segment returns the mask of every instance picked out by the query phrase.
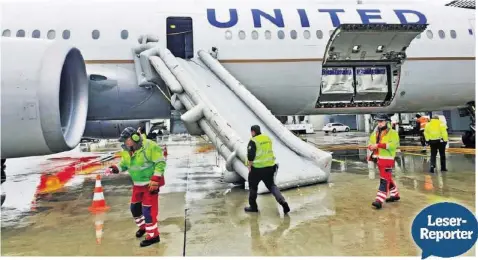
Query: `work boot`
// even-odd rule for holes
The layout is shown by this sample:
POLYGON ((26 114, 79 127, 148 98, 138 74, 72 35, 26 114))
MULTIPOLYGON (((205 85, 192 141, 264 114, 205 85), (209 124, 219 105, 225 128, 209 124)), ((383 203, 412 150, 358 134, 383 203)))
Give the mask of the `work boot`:
POLYGON ((161 242, 160 241, 160 236, 158 235, 159 236, 150 239, 146 239, 144 240, 140 243, 140 247, 144 247, 149 246, 153 244, 161 242))
POLYGON ((448 169, 446 168, 440 170, 443 172, 448 172, 448 169))
POLYGON ((374 201, 372 204, 372 206, 373 206, 377 209, 381 209, 382 207, 382 203, 378 201, 374 201))
POLYGON ((400 197, 398 196, 390 196, 390 198, 388 198, 387 197, 386 202, 394 202, 400 200, 400 197))
POLYGON ((259 209, 250 207, 246 207, 244 208, 245 212, 258 212, 258 210, 259 209))
POLYGON ((433 166, 429 168, 431 169, 429 171, 430 173, 434 173, 434 167, 433 166))
POLYGON ((290 210, 289 206, 287 202, 285 202, 280 205, 282 205, 284 214, 286 214, 291 211, 290 210))
POLYGON ((144 229, 139 229, 136 233, 136 237, 139 238, 143 236, 145 234, 146 230, 144 229))

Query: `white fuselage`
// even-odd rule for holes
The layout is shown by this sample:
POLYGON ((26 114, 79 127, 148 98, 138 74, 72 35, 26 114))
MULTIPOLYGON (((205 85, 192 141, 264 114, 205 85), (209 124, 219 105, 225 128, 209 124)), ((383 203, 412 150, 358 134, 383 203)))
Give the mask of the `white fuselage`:
MULTIPOLYGON (((431 111, 462 105, 475 99, 475 34, 474 27, 475 11, 443 6, 413 5, 385 5, 320 4, 315 1, 282 1, 275 3, 271 1, 156 1, 71 1, 3 3, 1 26, 2 32, 8 29, 14 38, 19 30, 25 30, 25 37, 31 37, 34 30, 40 30, 40 38, 45 39, 55 34, 54 40, 67 42, 80 49, 87 64, 88 72, 100 67, 134 69, 131 49, 138 44, 138 36, 145 34, 158 35, 160 43, 166 46, 166 18, 175 16, 192 17, 194 54, 200 49, 209 50, 214 46, 218 49, 218 60, 276 115, 307 114, 354 113, 431 111), (414 10, 424 15, 429 26, 419 39, 413 40, 408 50, 396 96, 387 108, 315 108, 320 86, 322 61, 331 30, 335 30, 333 17, 336 13, 340 23, 363 23, 368 16, 370 22, 401 23, 396 10, 414 10), (283 28, 262 17, 254 20, 251 9, 258 9, 274 17, 276 8, 282 17, 283 28), (121 39, 121 30, 128 30, 128 39, 121 39), (93 30, 99 30, 99 39, 92 39, 93 30), (62 37, 65 30, 69 31, 70 37, 66 40, 62 37), (208 14, 208 9, 215 9, 215 16, 208 14), (335 13, 322 9, 343 9, 335 13), (456 34, 455 39, 450 36, 452 29, 456 34), (230 15, 237 14, 237 21, 230 15), (284 33, 283 40, 277 36, 284 33), (222 24, 223 28, 218 28, 217 24, 222 24), (270 33, 270 39, 265 38, 270 33)), ((417 16, 406 14, 407 22, 417 22, 417 16)))

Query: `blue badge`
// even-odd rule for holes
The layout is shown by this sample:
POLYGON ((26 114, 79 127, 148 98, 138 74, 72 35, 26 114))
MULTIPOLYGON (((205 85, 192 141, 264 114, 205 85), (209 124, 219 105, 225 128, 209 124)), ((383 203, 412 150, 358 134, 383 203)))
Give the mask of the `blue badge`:
POLYGON ((422 250, 422 260, 432 255, 444 258, 459 256, 465 253, 473 247, 477 239, 478 223, 474 215, 467 208, 455 203, 444 202, 431 205, 421 211, 415 218, 412 225, 412 235, 415 242, 422 250))

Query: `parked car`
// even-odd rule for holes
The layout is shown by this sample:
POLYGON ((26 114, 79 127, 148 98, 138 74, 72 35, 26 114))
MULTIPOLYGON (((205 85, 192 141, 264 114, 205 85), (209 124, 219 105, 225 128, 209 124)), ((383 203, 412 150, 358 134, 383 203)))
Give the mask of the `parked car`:
POLYGON ((322 130, 326 133, 331 132, 335 133, 338 132, 348 132, 350 131, 350 127, 346 125, 339 123, 329 123, 325 125, 322 130))

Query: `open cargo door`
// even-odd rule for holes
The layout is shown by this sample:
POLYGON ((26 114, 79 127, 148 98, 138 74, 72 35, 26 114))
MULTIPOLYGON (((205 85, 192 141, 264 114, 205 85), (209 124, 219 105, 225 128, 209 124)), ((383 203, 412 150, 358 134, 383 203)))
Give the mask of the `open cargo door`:
POLYGON ((406 59, 406 50, 417 35, 423 32, 428 25, 424 24, 342 24, 332 33, 324 53, 322 68, 322 77, 320 95, 317 103, 318 107, 372 106, 386 106, 392 100, 400 74, 400 67, 406 59))

